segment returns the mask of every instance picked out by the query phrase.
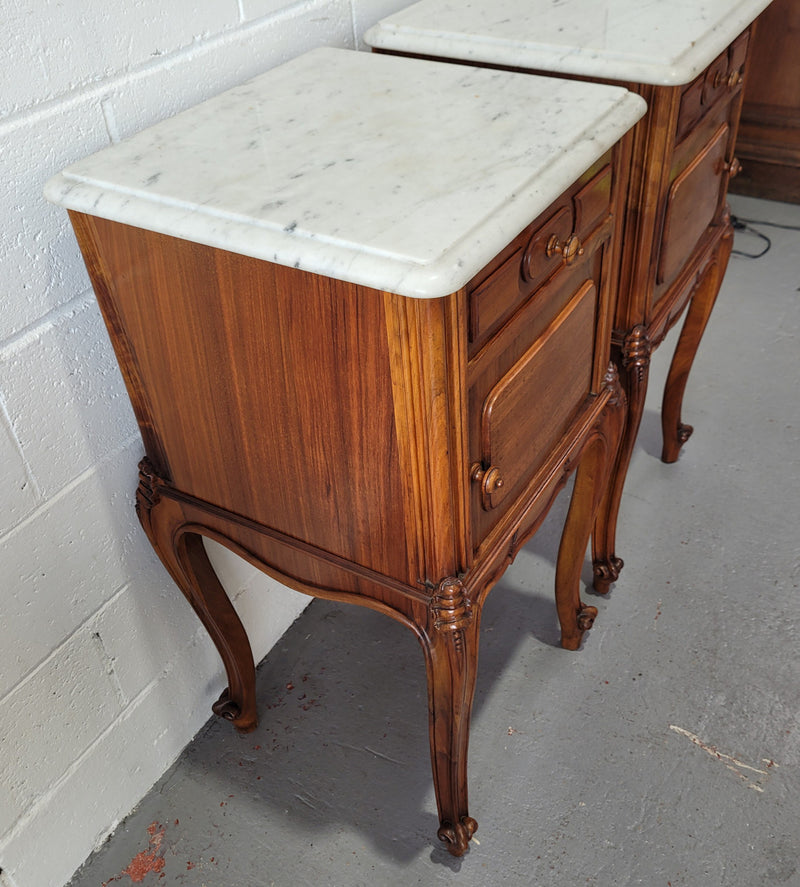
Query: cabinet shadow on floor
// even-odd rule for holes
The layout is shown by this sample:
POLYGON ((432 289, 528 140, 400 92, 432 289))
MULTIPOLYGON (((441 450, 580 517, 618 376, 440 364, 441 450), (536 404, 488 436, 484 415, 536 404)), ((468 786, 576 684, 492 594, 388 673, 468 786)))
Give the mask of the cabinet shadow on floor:
MULTIPOLYGON (((194 781, 204 800, 190 815, 208 817, 207 833, 236 833, 238 846, 248 845, 248 831, 254 844, 278 842, 284 830, 289 844, 312 843, 332 833, 357 831, 372 850, 401 865, 413 860, 427 844, 431 849, 431 861, 457 871, 462 864, 439 845, 429 754, 425 667, 420 645, 408 629, 366 608, 315 599, 259 666, 257 684, 260 724, 253 733, 240 737, 229 724, 212 720, 184 754, 181 771, 167 774, 159 796, 169 806, 169 780, 194 781), (220 800, 209 806, 208 795, 220 800)), ((554 602, 544 589, 528 590, 504 578, 492 591, 484 608, 478 682, 471 730, 481 730, 481 709, 524 644, 558 644, 558 628, 554 602)), ((147 813, 168 820, 187 816, 185 810, 147 813)), ((186 784, 173 794, 186 798, 186 784)))

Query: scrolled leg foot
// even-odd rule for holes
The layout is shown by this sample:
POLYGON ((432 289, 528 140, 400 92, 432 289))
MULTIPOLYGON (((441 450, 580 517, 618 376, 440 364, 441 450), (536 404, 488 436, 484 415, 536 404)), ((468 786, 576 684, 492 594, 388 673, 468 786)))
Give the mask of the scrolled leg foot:
POLYGON ((678 458, 682 447, 690 438, 694 430, 693 426, 679 422, 671 440, 665 435, 662 450, 661 460, 668 464, 674 463, 678 458))
MULTIPOLYGON (((615 370, 612 366, 607 377, 610 397, 580 458, 573 491, 559 549, 556 570, 556 602, 561 631, 561 647, 572 651, 579 649, 584 632, 591 628, 598 613, 597 608, 586 605, 580 598, 580 578, 587 545, 593 528, 598 531, 597 517, 601 503, 608 504, 607 494, 612 470, 617 456, 624 415, 625 398, 620 389, 615 370)), ((605 565, 608 583, 622 566, 622 561, 613 554, 615 519, 607 524, 604 519, 599 522, 605 525, 597 534, 602 537, 601 543, 593 547, 593 561, 596 569, 598 564, 605 565)))
POLYGON ((247 719, 243 718, 240 704, 231 698, 230 689, 226 688, 222 693, 218 699, 212 706, 212 712, 217 716, 232 723, 240 733, 248 733, 253 731, 257 725, 257 721, 253 718, 247 719))
POLYGON ((561 647, 566 650, 575 651, 579 649, 585 632, 591 629, 598 614, 598 609, 580 602, 579 607, 574 611, 574 620, 566 620, 562 618, 561 647))
POLYGON ((591 629, 598 614, 597 608, 583 604, 577 614, 577 622, 578 628, 582 631, 587 631, 591 629))
POLYGON ((607 594, 612 583, 616 582, 624 565, 624 561, 612 554, 607 560, 599 561, 594 561, 593 566, 594 579, 593 586, 596 592, 603 594, 607 594))
POLYGON ((463 816, 458 824, 454 826, 448 822, 443 822, 437 833, 440 840, 445 843, 450 854, 458 857, 463 855, 467 849, 471 838, 477 830, 478 826, 476 820, 468 816, 463 816))

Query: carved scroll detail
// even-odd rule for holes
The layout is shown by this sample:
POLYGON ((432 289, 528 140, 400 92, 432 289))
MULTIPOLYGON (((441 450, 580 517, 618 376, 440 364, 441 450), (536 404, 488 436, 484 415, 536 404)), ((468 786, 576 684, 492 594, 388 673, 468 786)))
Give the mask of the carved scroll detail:
POLYGON ((161 497, 160 488, 163 483, 162 479, 157 475, 153 466, 148 458, 143 458, 139 464, 139 482, 136 492, 136 511, 141 520, 144 512, 148 512, 159 503, 161 497))
POLYGON ((440 840, 446 844, 452 855, 457 856, 461 856, 466 850, 473 834, 477 831, 478 825, 475 819, 465 815, 455 827, 449 822, 443 822, 437 833, 440 840))
POLYGON ((593 566, 594 581, 595 589, 600 593, 606 593, 611 584, 616 582, 624 565, 624 561, 620 558, 612 554, 607 561, 594 561, 593 566))
POLYGON ((212 706, 212 710, 215 715, 225 720, 233 722, 241 716, 241 707, 231 699, 229 688, 225 688, 219 698, 212 706))
POLYGON ((611 392, 611 397, 608 402, 610 406, 615 407, 626 404, 627 400, 624 391, 620 382, 618 370, 615 363, 610 362, 604 377, 604 387, 611 392))
POLYGON ((585 604, 581 601, 580 606, 577 612, 577 622, 578 628, 582 631, 587 631, 591 629, 593 625, 598 612, 597 608, 585 604))

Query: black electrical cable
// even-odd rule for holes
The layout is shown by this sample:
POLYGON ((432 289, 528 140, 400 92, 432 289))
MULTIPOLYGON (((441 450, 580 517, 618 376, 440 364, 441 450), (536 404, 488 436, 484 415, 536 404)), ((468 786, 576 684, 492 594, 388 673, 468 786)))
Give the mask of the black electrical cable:
POLYGON ((772 227, 787 230, 800 231, 800 226, 776 223, 763 220, 745 219, 731 215, 731 220, 734 230, 739 231, 745 231, 759 238, 766 244, 760 252, 754 253, 750 253, 740 250, 734 249, 732 253, 746 258, 755 259, 760 258, 768 252, 772 245, 770 238, 762 232, 756 230, 755 225, 772 227))
POLYGON ((770 250, 772 244, 770 238, 750 226, 755 222, 748 220, 740 219, 731 215, 731 221, 735 231, 743 231, 753 235, 761 239, 766 244, 760 252, 752 253, 737 249, 732 249, 732 255, 736 255, 750 259, 756 259, 760 258, 770 250))

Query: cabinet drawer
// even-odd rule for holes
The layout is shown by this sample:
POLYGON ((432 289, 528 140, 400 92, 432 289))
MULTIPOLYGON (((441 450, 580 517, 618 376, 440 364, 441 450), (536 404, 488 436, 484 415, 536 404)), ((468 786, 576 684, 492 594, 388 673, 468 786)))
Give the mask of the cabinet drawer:
POLYGON ((609 163, 601 169, 589 182, 576 193, 573 199, 574 213, 574 228, 581 241, 586 241, 596 229, 600 225, 605 221, 610 211, 612 188, 612 167, 609 163))
POLYGON ((703 114, 703 95, 705 79, 705 75, 701 75, 685 88, 681 96, 675 140, 678 144, 692 130, 703 114))
POLYGON ((567 430, 570 422, 591 392, 597 304, 597 291, 594 280, 589 279, 582 282, 559 314, 501 378, 492 387, 483 401, 480 412, 479 437, 480 462, 472 466, 472 480, 478 486, 482 511, 493 511, 506 499, 512 500, 523 484, 530 480, 567 430))
POLYGON ((659 257, 657 283, 661 284, 674 278, 692 254, 693 250, 715 217, 727 179, 725 158, 730 132, 728 125, 723 124, 692 161, 680 172, 671 185, 668 195, 659 257))
POLYGON ((517 249, 469 295, 470 339, 473 352, 479 348, 543 285, 562 269, 572 265, 584 252, 594 235, 609 217, 612 193, 612 165, 606 161, 578 183, 574 189, 549 211, 544 222, 538 220, 516 240, 517 249))
POLYGON ((678 115, 675 142, 679 143, 687 136, 706 113, 720 100, 725 100, 741 88, 750 34, 748 30, 742 34, 721 54, 709 65, 707 69, 683 90, 678 115))

